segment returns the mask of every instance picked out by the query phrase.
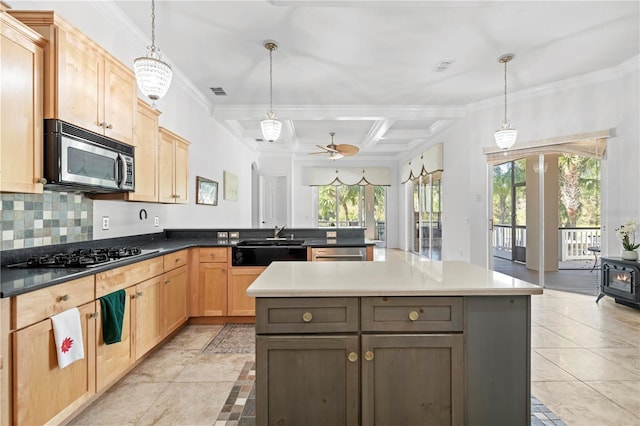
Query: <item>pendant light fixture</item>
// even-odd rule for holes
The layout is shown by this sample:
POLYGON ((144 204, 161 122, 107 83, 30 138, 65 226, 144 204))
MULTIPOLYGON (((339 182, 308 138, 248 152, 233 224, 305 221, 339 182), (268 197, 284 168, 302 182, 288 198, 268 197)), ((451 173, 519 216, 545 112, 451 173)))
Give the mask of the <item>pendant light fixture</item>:
POLYGON ((496 130, 495 135, 496 144, 500 147, 498 148, 507 149, 513 146, 517 137, 517 129, 511 125, 507 118, 507 63, 512 60, 515 56, 514 54, 506 54, 498 58, 498 62, 504 64, 504 118, 501 129, 496 130))
POLYGON ((163 61, 159 52, 160 50, 155 45, 155 1, 151 0, 151 37, 152 42, 151 46, 147 47, 148 51, 147 55, 134 60, 134 70, 138 86, 143 94, 154 102, 166 95, 172 80, 172 70, 169 64, 163 61))
POLYGON ((266 41, 264 46, 269 52, 269 110, 268 110, 265 118, 260 121, 263 138, 270 142, 276 141, 279 137, 281 132, 282 124, 277 118, 273 110, 272 101, 272 52, 277 49, 278 45, 273 41, 266 41))

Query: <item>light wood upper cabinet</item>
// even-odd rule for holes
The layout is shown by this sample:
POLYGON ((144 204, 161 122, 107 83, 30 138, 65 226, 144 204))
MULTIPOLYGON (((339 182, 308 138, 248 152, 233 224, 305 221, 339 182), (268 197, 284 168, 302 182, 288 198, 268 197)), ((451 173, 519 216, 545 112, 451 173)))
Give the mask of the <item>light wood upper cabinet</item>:
POLYGON ((45 68, 44 118, 57 118, 126 143, 133 144, 137 93, 134 73, 89 38, 51 11, 8 11, 12 15, 38 32, 48 40, 45 68))
POLYGON ((134 138, 135 154, 135 192, 126 193, 125 199, 131 201, 159 202, 158 171, 158 117, 161 113, 142 101, 138 100, 137 114, 136 118, 134 138))
POLYGON ((159 190, 160 192, 159 201, 165 203, 188 203, 188 180, 189 176, 188 161, 188 152, 190 143, 167 129, 160 127, 159 132, 158 167, 159 167, 159 190))
POLYGON ((43 92, 44 66, 44 49, 47 41, 40 35, 5 13, 0 12, 0 96, 0 192, 43 193, 42 176, 43 92))

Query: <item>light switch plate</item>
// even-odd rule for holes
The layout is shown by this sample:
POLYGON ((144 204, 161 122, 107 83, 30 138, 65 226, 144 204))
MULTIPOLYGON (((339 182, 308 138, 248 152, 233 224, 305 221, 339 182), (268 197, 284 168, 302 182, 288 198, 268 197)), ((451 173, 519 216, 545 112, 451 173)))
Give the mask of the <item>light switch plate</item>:
POLYGON ((157 227, 159 226, 159 218, 160 217, 156 216, 154 218, 154 226, 157 227))
POLYGON ((225 232, 217 232, 217 238, 220 239, 227 239, 228 237, 228 232, 224 231, 225 232))
POLYGON ((102 230, 108 230, 110 225, 109 218, 108 216, 103 216, 102 219, 102 230))
POLYGON ((326 238, 336 238, 337 236, 337 231, 327 231, 326 234, 326 238))
POLYGON ((229 237, 231 239, 239 239, 239 232, 230 232, 229 237))

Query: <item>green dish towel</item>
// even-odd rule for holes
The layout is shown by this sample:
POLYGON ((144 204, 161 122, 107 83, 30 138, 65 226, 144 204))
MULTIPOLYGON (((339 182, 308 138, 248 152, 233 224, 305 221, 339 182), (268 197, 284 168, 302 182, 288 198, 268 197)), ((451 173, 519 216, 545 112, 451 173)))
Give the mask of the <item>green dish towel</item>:
POLYGON ((100 302, 102 314, 102 333, 104 341, 106 345, 117 343, 121 341, 123 323, 125 306, 126 294, 125 290, 119 290, 100 298, 100 302))

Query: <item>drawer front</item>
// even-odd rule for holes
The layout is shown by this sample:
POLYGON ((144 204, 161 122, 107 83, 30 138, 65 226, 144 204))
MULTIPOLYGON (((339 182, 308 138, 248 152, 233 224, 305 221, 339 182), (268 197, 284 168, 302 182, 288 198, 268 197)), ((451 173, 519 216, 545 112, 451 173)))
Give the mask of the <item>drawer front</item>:
POLYGON ((228 249, 225 247, 218 247, 214 248, 199 248, 199 262, 201 263, 216 262, 214 263, 222 262, 227 262, 227 257, 228 249))
POLYGON ((163 256, 164 260, 164 271, 166 272, 170 270, 174 269, 187 264, 188 256, 188 250, 183 250, 169 254, 163 256))
POLYGON ((358 298, 256 298, 256 330, 257 334, 318 333, 341 332, 357 332, 359 320, 358 298))
POLYGON ((49 317, 74 307, 82 305, 95 299, 94 276, 86 277, 49 287, 21 295, 15 296, 14 307, 15 328, 19 329, 43 320, 49 317))
POLYGON ((463 299, 459 297, 364 297, 361 302, 362 318, 361 331, 427 332, 463 332, 463 299))
POLYGON ((123 289, 159 275, 163 273, 163 257, 157 257, 155 258, 99 273, 96 276, 96 297, 98 298, 111 293, 117 290, 123 289))

